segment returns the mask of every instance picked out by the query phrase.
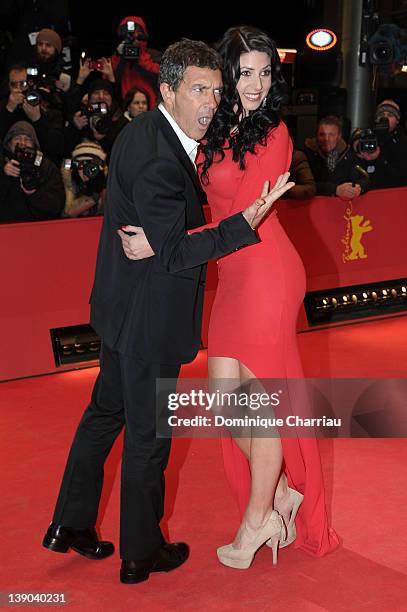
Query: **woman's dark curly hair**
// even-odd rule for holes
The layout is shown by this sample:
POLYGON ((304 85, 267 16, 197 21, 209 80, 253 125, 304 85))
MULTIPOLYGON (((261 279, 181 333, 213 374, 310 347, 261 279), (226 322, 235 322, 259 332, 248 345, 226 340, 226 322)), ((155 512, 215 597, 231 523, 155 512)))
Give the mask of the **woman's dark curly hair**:
POLYGON ((224 148, 231 148, 233 160, 239 163, 241 170, 245 167, 244 157, 248 151, 253 153, 257 144, 265 145, 269 131, 278 125, 280 120, 280 109, 282 102, 286 100, 287 85, 282 75, 280 59, 274 42, 267 34, 256 28, 245 26, 229 28, 216 46, 224 62, 223 78, 224 84, 222 100, 208 130, 205 142, 202 147, 205 158, 201 165, 200 172, 204 183, 208 182, 208 170, 216 157, 221 161, 224 157, 224 148), (240 77, 240 58, 242 54, 247 53, 253 50, 266 53, 270 57, 272 82, 270 91, 260 107, 239 120, 243 112, 243 108, 236 87, 240 77))

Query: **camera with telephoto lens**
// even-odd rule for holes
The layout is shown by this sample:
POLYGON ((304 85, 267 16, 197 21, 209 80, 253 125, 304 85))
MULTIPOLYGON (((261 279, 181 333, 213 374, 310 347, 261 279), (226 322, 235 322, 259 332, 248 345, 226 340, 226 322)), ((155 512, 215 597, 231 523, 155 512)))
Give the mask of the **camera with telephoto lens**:
POLYGON ((43 158, 42 152, 30 147, 22 147, 17 144, 14 151, 12 158, 19 162, 20 176, 22 183, 25 189, 30 190, 37 188, 40 183, 40 170, 43 158))
POLYGON ((64 162, 64 167, 67 169, 83 170, 82 171, 85 176, 90 179, 94 179, 103 171, 104 165, 102 161, 94 159, 66 159, 64 162))
POLYGON ((121 41, 117 48, 117 52, 126 60, 136 60, 139 58, 140 48, 138 43, 148 39, 140 26, 133 21, 129 20, 119 28, 119 34, 121 41))
POLYGON ((27 68, 27 81, 28 87, 25 93, 25 98, 28 104, 32 106, 38 106, 42 99, 57 107, 60 105, 58 100, 55 95, 56 93, 56 77, 50 74, 46 74, 38 75, 38 68, 27 68))

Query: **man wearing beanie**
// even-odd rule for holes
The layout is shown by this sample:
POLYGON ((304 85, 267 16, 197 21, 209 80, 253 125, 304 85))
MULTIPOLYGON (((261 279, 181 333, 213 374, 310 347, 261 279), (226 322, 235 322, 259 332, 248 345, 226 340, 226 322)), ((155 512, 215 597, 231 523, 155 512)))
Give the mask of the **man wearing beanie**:
POLYGON ((61 171, 65 189, 65 203, 64 216, 71 217, 85 216, 102 214, 103 209, 107 170, 106 159, 106 154, 97 142, 83 141, 72 152, 72 157, 70 167, 63 166, 61 171), (89 175, 89 168, 93 169, 91 175, 89 175))
POLYGON ((64 61, 61 55, 62 47, 62 40, 58 33, 49 28, 44 28, 38 32, 35 48, 35 52, 30 65, 37 68, 45 82, 54 84, 59 80, 61 73, 69 74, 70 70, 64 66, 64 61))
POLYGON ((36 35, 45 28, 55 30, 62 36, 68 35, 70 31, 70 3, 66 0, 0 0, 3 29, 11 31, 12 37, 12 43, 7 55, 7 68, 18 62, 30 63, 30 54, 36 43, 36 35))
POLYGON ((376 107, 375 120, 376 124, 384 120, 388 120, 388 133, 379 138, 380 161, 385 179, 385 183, 386 187, 395 187, 407 185, 407 138, 405 133, 400 124, 401 114, 399 105, 393 99, 385 99, 376 107))
POLYGON ((72 151, 78 143, 85 139, 98 143, 109 157, 114 141, 120 132, 128 123, 116 101, 114 94, 114 85, 105 79, 95 79, 90 85, 88 89, 88 103, 75 111, 71 120, 65 129, 65 157, 70 157, 72 151), (93 112, 92 105, 96 105, 95 112, 93 112), (102 109, 108 111, 103 113, 102 109))
POLYGON ((57 54, 60 54, 62 49, 62 42, 60 37, 58 33, 51 29, 47 28, 43 28, 38 34, 36 43, 38 55, 45 61, 49 61, 49 59, 57 54))
POLYGON ((394 100, 390 99, 384 100, 377 106, 375 116, 376 122, 383 118, 387 119, 389 123, 389 131, 392 132, 396 129, 400 122, 401 115, 399 106, 394 100))
POLYGON ((19 121, 12 126, 5 136, 3 143, 4 156, 0 156, 0 222, 10 222, 44 220, 59 218, 64 205, 65 197, 64 188, 60 174, 56 166, 41 153, 37 136, 33 127, 27 121, 19 121))

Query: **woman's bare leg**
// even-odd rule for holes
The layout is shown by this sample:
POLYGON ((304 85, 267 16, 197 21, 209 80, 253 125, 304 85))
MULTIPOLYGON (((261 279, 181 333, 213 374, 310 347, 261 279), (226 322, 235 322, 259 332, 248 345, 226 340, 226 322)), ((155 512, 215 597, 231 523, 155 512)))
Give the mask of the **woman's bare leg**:
MULTIPOLYGON (((251 440, 250 451, 250 461, 252 481, 251 484, 251 493, 245 516, 248 526, 254 529, 261 527, 272 511, 274 506, 273 502, 277 484, 280 478, 283 457, 281 442, 279 437, 260 437, 255 435, 251 440)), ((240 379, 242 384, 250 380, 255 379, 254 374, 247 367, 240 363, 240 379)))
MULTIPOLYGON (((208 362, 208 372, 210 385, 215 387, 220 386, 222 392, 231 392, 238 389, 241 383, 240 378, 240 372, 239 361, 235 359, 226 357, 209 357, 208 362), (219 383, 215 383, 218 379, 219 383)), ((235 442, 250 462, 250 452, 251 438, 234 437, 235 442)))
MULTIPOLYGON (((279 437, 271 438, 251 437, 253 438, 233 438, 236 443, 249 460, 251 472, 251 492, 249 502, 241 525, 233 545, 238 548, 243 548, 253 540, 257 531, 265 523, 273 509, 273 502, 276 489, 281 474, 282 458, 282 449, 279 437)), ((217 357, 211 357, 208 364, 209 370, 209 376, 213 383, 218 379, 226 380, 230 389, 239 387, 243 383, 255 379, 254 375, 242 364, 237 360, 231 358, 217 357)))

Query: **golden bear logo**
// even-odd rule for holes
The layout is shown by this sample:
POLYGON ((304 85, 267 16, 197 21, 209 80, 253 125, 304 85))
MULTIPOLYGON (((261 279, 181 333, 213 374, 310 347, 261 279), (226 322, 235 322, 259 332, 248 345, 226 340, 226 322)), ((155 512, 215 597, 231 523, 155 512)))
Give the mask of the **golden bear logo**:
POLYGON ((343 261, 345 262, 360 259, 364 259, 368 257, 361 241, 364 234, 373 230, 373 227, 370 220, 364 219, 364 215, 352 215, 352 203, 349 204, 351 205, 347 208, 345 218, 347 225, 345 236, 342 240, 342 242, 345 246, 345 251, 343 254, 343 261))

